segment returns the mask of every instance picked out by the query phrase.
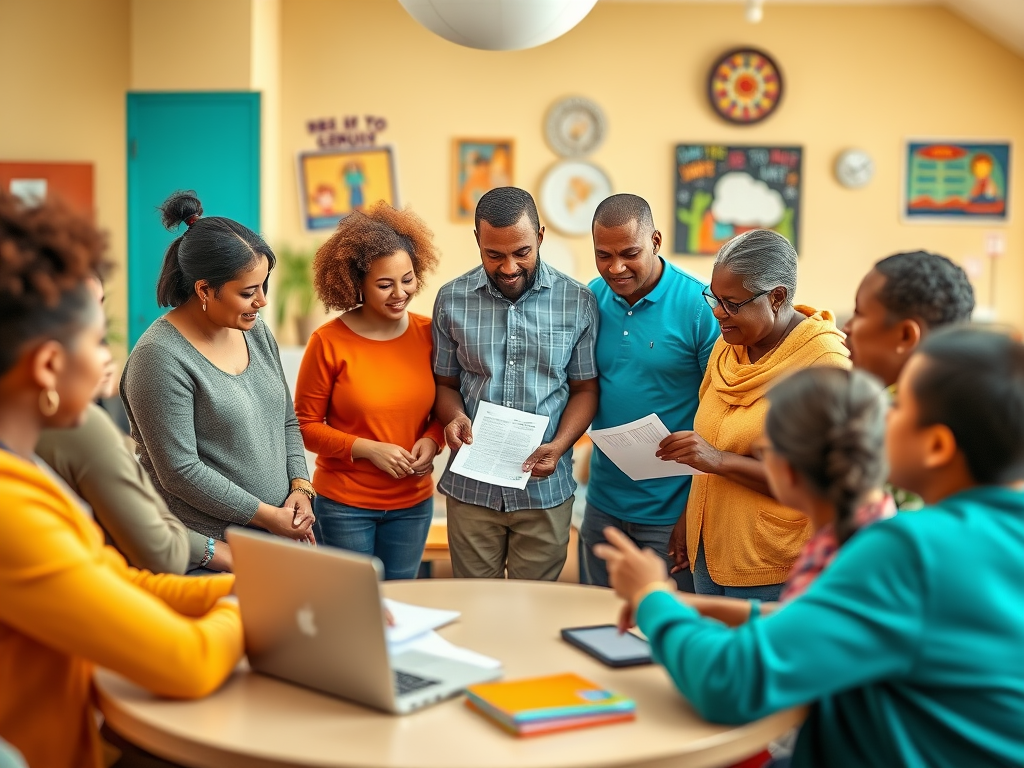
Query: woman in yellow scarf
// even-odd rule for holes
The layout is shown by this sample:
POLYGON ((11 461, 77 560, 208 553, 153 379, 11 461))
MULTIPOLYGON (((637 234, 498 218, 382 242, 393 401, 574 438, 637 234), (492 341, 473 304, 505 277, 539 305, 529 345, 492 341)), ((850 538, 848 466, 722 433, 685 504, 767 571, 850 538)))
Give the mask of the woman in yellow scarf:
POLYGON ((702 386, 693 431, 676 432, 662 441, 659 457, 687 464, 704 473, 694 478, 685 512, 677 524, 669 545, 678 569, 691 567, 697 593, 774 601, 811 530, 806 516, 780 505, 770 494, 762 464, 751 456, 753 443, 762 434, 770 387, 789 372, 816 365, 849 367, 848 353, 830 312, 794 304, 798 256, 787 239, 770 230, 752 230, 726 242, 716 257, 710 287, 703 293, 720 325, 723 335, 713 348, 702 386))

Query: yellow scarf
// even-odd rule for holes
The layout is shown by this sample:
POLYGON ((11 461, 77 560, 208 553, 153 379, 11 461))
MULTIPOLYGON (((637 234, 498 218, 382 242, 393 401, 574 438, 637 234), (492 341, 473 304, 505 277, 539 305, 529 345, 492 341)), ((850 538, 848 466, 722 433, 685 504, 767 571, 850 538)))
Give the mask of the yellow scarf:
POLYGON ((755 363, 750 363, 746 346, 734 346, 719 342, 726 348, 719 354, 712 354, 707 371, 711 378, 711 386, 722 401, 730 405, 746 406, 763 397, 783 372, 808 367, 821 352, 823 347, 833 350, 844 350, 843 343, 844 335, 836 328, 834 316, 827 310, 817 311, 810 307, 797 304, 794 311, 806 316, 778 346, 755 363))

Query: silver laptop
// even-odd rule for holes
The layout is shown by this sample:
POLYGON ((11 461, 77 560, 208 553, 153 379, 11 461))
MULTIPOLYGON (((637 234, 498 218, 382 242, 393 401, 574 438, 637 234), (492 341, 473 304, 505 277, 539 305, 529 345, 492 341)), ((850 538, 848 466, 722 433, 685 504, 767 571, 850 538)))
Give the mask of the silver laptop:
POLYGON ((470 685, 500 678, 503 672, 413 650, 389 657, 379 582, 383 568, 378 559, 329 547, 314 548, 272 535, 233 527, 226 532, 232 552, 248 660, 254 670, 393 713, 404 714, 455 695, 470 685))

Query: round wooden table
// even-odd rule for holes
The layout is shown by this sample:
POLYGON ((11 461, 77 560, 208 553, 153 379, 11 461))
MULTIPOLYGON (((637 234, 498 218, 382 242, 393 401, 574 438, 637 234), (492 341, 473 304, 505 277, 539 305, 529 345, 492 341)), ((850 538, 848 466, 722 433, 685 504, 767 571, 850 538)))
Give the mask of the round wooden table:
POLYGON ((637 701, 636 721, 518 739, 466 708, 461 697, 403 716, 393 716, 251 672, 244 663, 217 693, 198 701, 161 700, 109 671, 96 672, 99 704, 110 727, 130 741, 166 759, 197 768, 320 766, 357 768, 595 768, 599 766, 689 767, 725 766, 755 752, 802 720, 802 710, 785 711, 743 727, 714 726, 700 719, 674 687, 663 669, 655 665, 615 670, 606 667, 559 639, 560 628, 614 622, 619 604, 610 590, 569 584, 519 581, 424 580, 385 583, 384 594, 398 600, 431 607, 461 610, 461 619, 439 631, 451 642, 503 660, 506 680, 571 671, 637 701))

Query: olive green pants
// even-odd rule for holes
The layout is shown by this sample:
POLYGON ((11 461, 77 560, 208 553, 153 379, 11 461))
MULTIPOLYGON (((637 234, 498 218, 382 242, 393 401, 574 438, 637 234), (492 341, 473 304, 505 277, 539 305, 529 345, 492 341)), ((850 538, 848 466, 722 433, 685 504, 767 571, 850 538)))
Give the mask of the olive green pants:
POLYGON ((551 509, 535 509, 506 512, 461 502, 451 497, 447 498, 447 525, 449 546, 454 576, 460 578, 506 578, 523 579, 555 581, 565 564, 569 539, 573 496, 564 502, 551 509))

